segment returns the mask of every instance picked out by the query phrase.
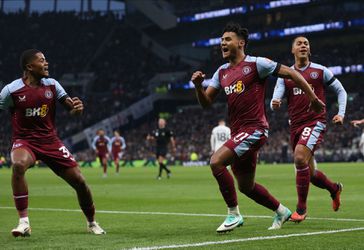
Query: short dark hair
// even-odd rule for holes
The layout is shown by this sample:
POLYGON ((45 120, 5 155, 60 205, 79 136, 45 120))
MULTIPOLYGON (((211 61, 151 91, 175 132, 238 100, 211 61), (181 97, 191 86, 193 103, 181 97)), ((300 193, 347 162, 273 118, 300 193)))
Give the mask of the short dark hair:
POLYGON ((249 41, 249 33, 247 28, 243 28, 239 23, 234 22, 230 22, 228 23, 227 23, 223 30, 223 33, 228 32, 234 32, 237 36, 245 41, 244 49, 246 49, 247 46, 249 41))
POLYGON ((305 36, 303 35, 298 35, 297 37, 296 35, 292 41, 292 47, 295 42, 297 38, 302 37, 308 39, 306 40, 310 40, 305 36))
POLYGON ((30 63, 30 62, 34 57, 37 53, 41 53, 42 52, 37 49, 28 49, 24 51, 23 51, 20 57, 20 66, 22 70, 26 70, 26 65, 30 63))

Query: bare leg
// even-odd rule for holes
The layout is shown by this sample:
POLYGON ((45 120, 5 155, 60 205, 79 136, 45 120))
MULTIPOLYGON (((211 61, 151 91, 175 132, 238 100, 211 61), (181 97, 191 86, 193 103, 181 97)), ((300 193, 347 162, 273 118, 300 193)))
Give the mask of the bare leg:
POLYGON ((79 167, 75 167, 73 168, 65 168, 55 171, 57 175, 58 175, 65 180, 68 184, 74 188, 77 194, 79 204, 88 221, 93 223, 94 219, 95 210, 94 206, 91 192, 88 186, 85 181, 84 177, 80 171, 79 167))

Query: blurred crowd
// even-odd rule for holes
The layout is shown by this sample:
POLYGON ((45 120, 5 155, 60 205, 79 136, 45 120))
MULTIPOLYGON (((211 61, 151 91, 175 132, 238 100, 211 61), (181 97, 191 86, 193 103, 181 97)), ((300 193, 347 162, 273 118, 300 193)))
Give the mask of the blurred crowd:
MULTIPOLYGON (((122 110, 131 104, 148 95, 148 80, 156 74, 181 70, 189 72, 187 76, 195 69, 182 63, 178 56, 171 57, 169 61, 162 60, 153 53, 153 45, 142 46, 141 34, 127 22, 109 14, 89 13, 87 17, 71 12, 62 12, 25 15, 21 13, 0 13, 0 29, 4 35, 0 41, 0 87, 20 77, 22 73, 18 64, 20 53, 31 46, 44 52, 50 64, 51 76, 59 80, 66 73, 74 74, 76 80, 79 73, 93 72, 94 76, 87 88, 72 86, 65 87, 70 95, 82 97, 85 104, 85 114, 80 118, 71 118, 63 108, 58 109, 56 122, 60 137, 65 138, 76 133, 89 126, 122 110)), ((177 144, 177 153, 170 158, 182 161, 189 161, 191 153, 197 153, 200 160, 208 160, 211 153, 209 140, 211 131, 218 119, 226 115, 226 104, 217 104, 214 108, 202 111, 199 107, 181 107, 168 120, 168 125, 175 133, 177 144)), ((316 153, 318 161, 355 161, 361 158, 357 149, 360 130, 354 129, 347 123, 342 127, 335 127, 329 124, 323 145, 316 153)), ((289 139, 287 115, 283 110, 275 114, 267 110, 271 126, 269 142, 261 149, 261 161, 272 162, 284 162, 292 160, 289 139)), ((364 47, 354 41, 345 47, 325 43, 314 45, 312 60, 326 66, 360 64, 364 55, 364 47)), ((153 157, 154 145, 149 145, 144 138, 157 124, 156 119, 144 123, 126 131, 122 131, 128 146, 125 155, 126 159, 147 159, 153 157)), ((3 157, 9 158, 11 126, 9 112, 0 112, 0 118, 3 122, 0 127, 0 163, 4 162, 3 157)), ((358 84, 350 90, 356 94, 348 104, 346 121, 364 117, 363 90, 358 84)), ((251 51, 289 65, 293 62, 288 48, 284 48, 285 54, 280 50, 274 50, 261 54, 258 47, 252 46, 251 51)), ((200 67, 211 76, 221 62, 220 47, 211 48, 211 58, 200 67)), ((76 154, 79 159, 91 160, 93 156, 92 151, 84 151, 76 154)), ((283 19, 275 16, 271 27, 281 27, 283 19)), ((329 105, 329 118, 337 111, 335 105, 329 105)), ((356 9, 352 9, 353 18, 359 13, 356 9)), ((335 11, 329 16, 324 20, 336 17, 335 11)), ((349 84, 355 85, 354 76, 349 84)), ((185 32, 178 32, 186 38, 185 32)))

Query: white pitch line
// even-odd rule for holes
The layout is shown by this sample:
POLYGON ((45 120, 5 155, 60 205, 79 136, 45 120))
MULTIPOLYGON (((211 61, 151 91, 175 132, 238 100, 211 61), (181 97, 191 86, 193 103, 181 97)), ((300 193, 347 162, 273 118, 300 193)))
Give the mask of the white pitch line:
MULTIPOLYGON (((211 214, 189 213, 167 212, 150 212, 132 211, 128 211, 106 210, 97 210, 96 213, 103 214, 124 214, 147 215, 168 215, 183 216, 206 217, 224 217, 227 215, 221 214, 211 214)), ((52 208, 28 208, 29 210, 36 211, 62 212, 82 212, 81 210, 77 209, 72 209, 52 208)), ((325 220, 338 221, 359 222, 364 222, 364 219, 341 218, 325 218, 307 217, 306 220, 325 220)), ((272 216, 256 215, 243 215, 244 218, 253 218, 272 219, 273 217, 272 216)), ((13 207, 0 207, 0 209, 16 209, 13 207)))
POLYGON ((357 228, 350 228, 337 230, 323 231, 310 232, 306 233, 292 234, 281 235, 265 236, 254 237, 229 240, 217 241, 211 241, 196 243, 187 244, 173 245, 160 246, 144 247, 135 247, 128 250, 156 250, 163 249, 182 248, 197 247, 213 245, 218 245, 241 242, 252 241, 271 240, 278 239, 294 237, 298 237, 307 236, 327 234, 331 234, 347 232, 358 231, 364 230, 364 227, 361 227, 357 228))

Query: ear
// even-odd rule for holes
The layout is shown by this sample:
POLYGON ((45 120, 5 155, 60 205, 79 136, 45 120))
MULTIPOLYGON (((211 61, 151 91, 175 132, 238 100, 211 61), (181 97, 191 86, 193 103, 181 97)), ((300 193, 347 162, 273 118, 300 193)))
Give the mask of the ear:
POLYGON ((239 39, 239 47, 240 45, 242 49, 243 48, 245 47, 245 40, 241 39, 240 41, 239 39))
POLYGON ((26 68, 29 72, 30 70, 31 72, 32 68, 31 64, 26 64, 26 68))

